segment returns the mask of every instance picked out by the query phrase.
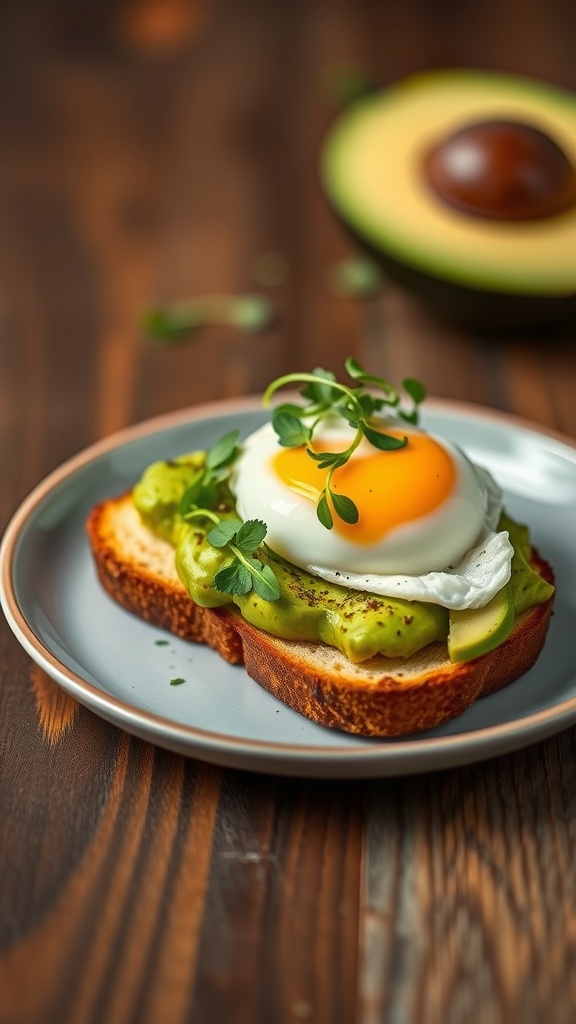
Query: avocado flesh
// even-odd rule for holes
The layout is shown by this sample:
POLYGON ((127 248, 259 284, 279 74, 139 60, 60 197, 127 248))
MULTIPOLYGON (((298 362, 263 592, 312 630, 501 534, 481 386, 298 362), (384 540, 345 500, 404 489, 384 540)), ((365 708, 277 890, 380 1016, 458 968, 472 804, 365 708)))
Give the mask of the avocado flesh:
POLYGON ((275 602, 265 601, 254 593, 230 597, 215 590, 212 585, 215 574, 231 560, 226 553, 211 547, 205 540, 204 533, 197 528, 190 528, 181 534, 176 550, 176 568, 192 599, 203 607, 219 607, 233 602, 247 621, 271 635, 303 641, 320 641, 337 648, 353 662, 361 662, 379 653, 392 657, 408 657, 429 643, 446 638, 448 626, 447 610, 433 605, 421 605, 416 615, 414 603, 399 600, 393 601, 330 584, 283 560, 264 547, 258 554, 262 562, 271 566, 279 582, 282 596, 275 602))
POLYGON ((183 523, 179 513, 179 506, 184 493, 192 484, 205 465, 205 454, 201 450, 181 456, 169 462, 159 461, 152 464, 146 469, 142 478, 133 488, 133 501, 143 520, 154 533, 170 543, 176 545, 178 532, 183 523))
POLYGON ((449 629, 447 641, 450 660, 454 662, 463 662, 472 660, 500 646, 511 632, 515 622, 514 601, 510 586, 506 584, 483 608, 458 611, 452 610, 449 617, 449 629))
MULTIPOLYGON (((268 633, 282 638, 323 642, 338 649, 352 662, 362 662, 378 654, 391 658, 408 658, 433 641, 447 641, 449 629, 448 610, 429 603, 384 598, 328 583, 277 556, 263 544, 258 557, 272 567, 280 585, 281 597, 275 602, 266 601, 254 594, 228 596, 217 591, 212 585, 216 573, 231 561, 226 549, 216 549, 206 541, 205 528, 184 521, 178 511, 180 500, 203 466, 204 454, 196 452, 170 462, 157 462, 149 467, 133 490, 133 500, 146 526, 174 546, 177 571, 191 598, 200 606, 214 608, 234 604, 248 622, 268 633)), ((515 615, 531 605, 545 601, 553 589, 529 566, 530 544, 527 528, 503 516, 501 528, 508 530, 515 550, 509 587, 515 615)), ((236 514, 232 497, 224 483, 220 488, 219 516, 224 517, 236 514)))
POLYGON ((478 320, 510 327, 572 319, 576 310, 576 268, 571 256, 576 244, 576 205, 560 214, 534 221, 506 222, 479 219, 450 208, 431 189, 422 168, 423 155, 430 146, 469 122, 502 118, 533 124, 555 139, 576 167, 576 98, 567 91, 517 76, 461 69, 450 69, 419 74, 349 105, 330 131, 323 148, 321 174, 327 197, 346 226, 395 279, 409 286, 448 317, 459 321, 478 320), (435 282, 445 285, 436 295, 435 282))

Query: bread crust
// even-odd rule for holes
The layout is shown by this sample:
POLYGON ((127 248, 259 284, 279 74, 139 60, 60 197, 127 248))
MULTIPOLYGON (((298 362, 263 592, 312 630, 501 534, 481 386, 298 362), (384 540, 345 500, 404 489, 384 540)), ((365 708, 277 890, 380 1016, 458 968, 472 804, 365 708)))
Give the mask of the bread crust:
MULTIPOLYGON (((280 639, 267 634, 248 623, 233 608, 202 609, 190 599, 175 570, 173 548, 142 526, 129 493, 101 502, 89 513, 87 531, 99 580, 109 595, 128 611, 187 640, 207 644, 230 664, 244 664, 249 675, 261 686, 301 714, 322 725, 365 736, 386 737, 401 736, 432 728, 462 714, 474 701, 505 687, 525 673, 538 658, 546 637, 553 606, 553 598, 520 614, 508 639, 495 650, 466 663, 450 663, 445 643, 432 643, 409 659, 391 659, 379 656, 355 666, 338 651, 323 644, 280 639)), ((532 564, 548 582, 554 583, 553 570, 534 549, 532 564)))
POLYGON ((169 631, 186 640, 206 644, 214 649, 230 664, 239 664, 243 662, 242 640, 235 627, 235 616, 226 609, 202 609, 191 600, 176 573, 173 547, 143 528, 129 493, 99 503, 91 511, 86 526, 98 577, 105 590, 122 607, 157 627, 169 631))

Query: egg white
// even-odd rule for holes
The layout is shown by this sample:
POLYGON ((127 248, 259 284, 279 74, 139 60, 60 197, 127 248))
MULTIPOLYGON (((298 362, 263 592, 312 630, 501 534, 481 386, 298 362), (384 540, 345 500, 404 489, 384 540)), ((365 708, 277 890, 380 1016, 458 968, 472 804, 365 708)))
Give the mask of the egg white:
MULTIPOLYGON (((502 506, 501 493, 488 473, 474 466, 458 447, 444 439, 433 437, 451 456, 456 472, 454 490, 435 511, 392 529, 373 545, 354 544, 333 530, 327 530, 318 520, 314 502, 296 493, 276 475, 270 463, 279 450, 278 438, 270 422, 246 438, 230 481, 241 519, 262 519, 267 525, 266 543, 273 551, 295 564, 329 581, 380 595, 428 601, 452 608, 481 607, 509 579, 512 549, 507 534, 494 532, 502 506)), ((349 426, 340 420, 314 435, 328 441, 333 437, 351 436, 349 426)), ((374 448, 363 441, 354 457, 374 453, 374 448)))

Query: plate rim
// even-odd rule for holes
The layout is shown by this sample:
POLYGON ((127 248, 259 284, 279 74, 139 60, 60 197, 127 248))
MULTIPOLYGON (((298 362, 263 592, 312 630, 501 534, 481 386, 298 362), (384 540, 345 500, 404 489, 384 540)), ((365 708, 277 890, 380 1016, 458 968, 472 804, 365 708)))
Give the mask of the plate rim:
MULTIPOLYGON (((93 684, 62 663, 37 634, 21 608, 15 592, 14 559, 24 528, 43 502, 80 470, 113 451, 154 434, 217 417, 263 410, 261 396, 251 395, 203 403, 166 413, 123 427, 76 452, 39 481, 19 505, 9 521, 0 544, 0 603, 10 627, 24 650, 54 681, 89 709, 115 725, 156 745, 225 766, 297 776, 342 778, 390 776, 471 763, 517 749, 567 728, 576 717, 576 695, 519 719, 442 737, 381 739, 354 737, 356 744, 350 748, 337 744, 338 731, 334 731, 335 745, 326 747, 307 743, 299 744, 231 736, 176 721, 133 704, 93 684)), ((424 411, 519 429, 556 442, 572 452, 576 461, 576 441, 567 435, 514 414, 478 404, 443 398, 428 398, 424 411)), ((341 734, 344 745, 348 734, 341 734)))

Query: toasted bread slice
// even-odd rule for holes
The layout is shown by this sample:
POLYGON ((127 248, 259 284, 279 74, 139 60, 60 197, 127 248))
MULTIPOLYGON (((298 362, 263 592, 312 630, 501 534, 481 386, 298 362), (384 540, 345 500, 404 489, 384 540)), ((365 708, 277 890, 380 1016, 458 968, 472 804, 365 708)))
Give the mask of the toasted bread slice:
MULTIPOLYGON (((175 572, 173 548, 144 527, 129 494, 100 503, 91 513, 86 526, 99 578, 106 591, 124 608, 156 626, 189 640, 207 644, 233 665, 243 663, 250 677, 286 704, 319 724, 367 736, 393 737, 432 728, 459 715, 477 699, 494 692, 520 677, 536 660, 544 644, 554 599, 520 614, 508 639, 496 650, 466 663, 450 663, 445 643, 433 643, 408 659, 373 658, 360 664, 352 664, 339 651, 324 644, 283 640, 269 635, 246 622, 234 608, 204 609, 192 602, 175 572)), ((544 578, 553 583, 552 568, 533 552, 533 564, 544 578)))
POLYGON ((232 664, 243 663, 242 640, 235 627, 238 616, 226 609, 202 609, 190 599, 176 572, 173 547, 144 527, 129 493, 119 497, 102 502, 93 509, 87 523, 88 535, 94 556, 99 579, 106 590, 121 606, 156 626, 188 640, 207 644, 232 664))

